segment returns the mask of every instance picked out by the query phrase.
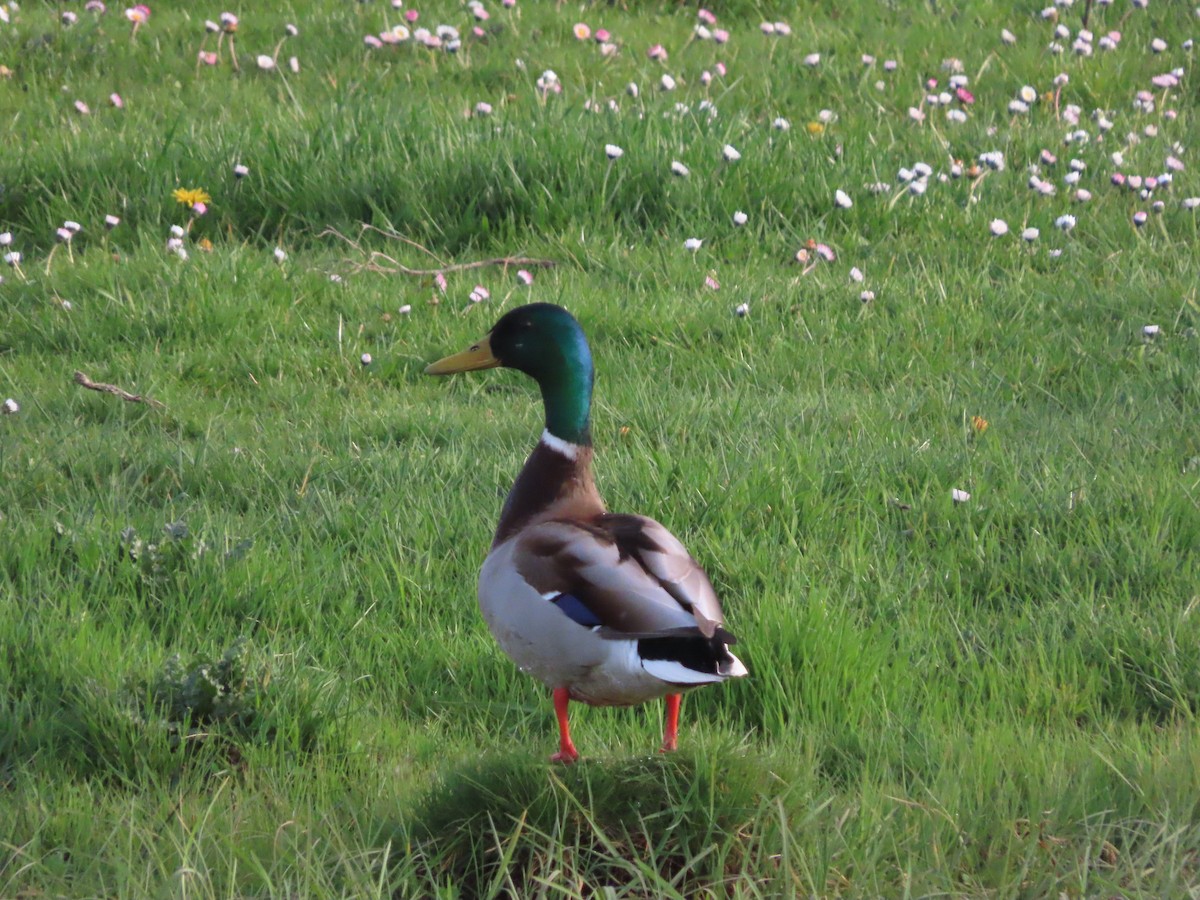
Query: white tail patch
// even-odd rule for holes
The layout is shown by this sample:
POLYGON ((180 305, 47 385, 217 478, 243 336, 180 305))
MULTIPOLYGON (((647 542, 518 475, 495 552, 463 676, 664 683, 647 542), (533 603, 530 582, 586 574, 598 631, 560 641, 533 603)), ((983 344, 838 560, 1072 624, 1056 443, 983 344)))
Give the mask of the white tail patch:
MULTIPOLYGON (((642 659, 641 664, 643 669, 651 675, 663 681, 673 684, 700 684, 717 683, 723 681, 727 676, 716 674, 700 672, 689 668, 673 660, 663 659, 646 660, 642 659)), ((746 670, 742 665, 742 674, 746 670)))
POLYGON ((747 669, 743 663, 734 655, 730 653, 732 661, 728 668, 728 672, 723 676, 727 678, 739 677, 743 677, 749 674, 747 669))

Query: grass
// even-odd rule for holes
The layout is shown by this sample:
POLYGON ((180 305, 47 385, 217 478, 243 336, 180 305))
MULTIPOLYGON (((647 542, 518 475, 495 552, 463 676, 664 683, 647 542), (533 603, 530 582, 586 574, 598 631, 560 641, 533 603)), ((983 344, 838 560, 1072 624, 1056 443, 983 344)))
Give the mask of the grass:
MULTIPOLYGON (((451 56, 408 46, 365 51, 360 38, 394 22, 387 4, 312 0, 273 14, 245 8, 237 38, 240 68, 195 66, 205 12, 158 8, 134 38, 117 8, 62 29, 57 5, 26 3, 0 34, 0 117, 14 141, 0 159, 0 224, 25 259, 0 282, 0 393, 22 407, 0 425, 0 896, 774 897, 779 896, 1185 896, 1200 891, 1200 560, 1197 215, 1178 201, 1198 193, 1190 156, 1145 229, 1129 220, 1151 202, 1107 184, 1118 147, 1129 173, 1154 174, 1197 138, 1191 58, 1178 44, 1200 25, 1181 4, 1093 8, 1093 31, 1122 30, 1121 49, 1087 59, 1046 53, 1052 25, 996 4, 781 11, 743 2, 714 6, 731 43, 688 42, 695 10, 674 4, 492 9, 488 37, 451 56), (657 758, 661 709, 575 711, 579 767, 548 766, 554 738, 549 698, 498 652, 475 608, 475 581, 502 498, 542 424, 534 392, 515 372, 427 380, 422 366, 484 333, 501 310, 529 300, 564 303, 584 322, 599 366, 594 422, 600 487, 611 508, 652 514, 681 536, 716 584, 752 678, 688 696, 679 755, 657 758), (947 57, 961 58, 977 100, 965 124, 907 119, 947 57), (1048 99, 1022 117, 1005 109, 1023 83, 1045 92, 1061 70, 1093 140, 1069 147, 1048 99), (448 273, 446 294, 371 252, 423 270, 506 254, 556 259, 526 288, 500 268, 448 273), (923 160, 940 172, 991 149, 1005 153, 1006 169, 906 193, 894 173, 923 160), (186 261, 164 250, 169 226, 189 219, 169 195, 178 186, 209 190, 212 210, 189 227, 186 261), (1175 65, 1186 74, 1149 115, 1132 110, 1132 94, 1175 65), (577 19, 610 29, 624 45, 611 61, 569 35, 577 19), (162 410, 79 389, 74 370, 161 401, 162 410), (1025 183, 1043 147, 1056 152, 1056 197, 1038 197, 1025 183), (257 70, 289 19, 301 28, 279 56, 298 55, 300 72, 257 70), (1083 159, 1093 202, 1075 206, 1061 177, 1068 157, 1083 159), (791 260, 809 238, 830 244, 839 259, 810 269, 791 260), (533 84, 546 67, 559 72, 562 96, 540 97, 533 84), (768 40, 757 22, 787 15, 795 34, 768 40), (64 218, 84 224, 70 247, 52 247, 64 218), (894 74, 860 65, 862 52, 900 61, 894 74), (721 59, 730 73, 704 89, 698 75, 721 59), (1116 127, 1100 142, 1091 110, 1107 110, 1116 127), (805 128, 825 108, 837 115, 820 135, 805 128), (663 70, 682 81, 672 95, 653 89, 663 70), (644 57, 655 40, 672 53, 665 67, 644 57), (1162 57, 1144 51, 1154 35, 1172 43, 1162 57), (466 296, 478 281, 493 298, 476 306, 466 296), (496 108, 490 118, 463 115, 484 99, 496 108), (687 180, 667 175, 672 158, 692 168, 687 180), (855 198, 851 210, 833 208, 835 188, 855 198), (991 239, 994 217, 1015 233, 991 239)), ((457 4, 432 4, 419 23, 471 24, 457 4)), ((1061 13, 1074 34, 1082 10, 1061 13)))

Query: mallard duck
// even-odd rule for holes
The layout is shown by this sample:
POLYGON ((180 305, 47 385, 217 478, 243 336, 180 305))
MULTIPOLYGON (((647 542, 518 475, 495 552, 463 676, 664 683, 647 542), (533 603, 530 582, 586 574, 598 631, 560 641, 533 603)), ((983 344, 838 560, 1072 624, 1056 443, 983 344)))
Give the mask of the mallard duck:
POLYGON ((439 375, 499 367, 515 368, 535 379, 542 392, 546 427, 507 496, 478 584, 479 604, 492 635, 518 667, 551 688, 561 742, 550 760, 569 764, 579 758, 568 727, 568 703, 626 706, 665 696, 666 714, 662 752, 675 750, 682 692, 747 674, 747 669, 728 647, 737 640, 724 626, 722 609, 706 574, 666 527, 645 516, 608 513, 593 481, 590 412, 594 373, 590 349, 577 319, 561 307, 540 302, 515 309, 501 317, 486 336, 466 350, 428 365, 425 373, 439 375))

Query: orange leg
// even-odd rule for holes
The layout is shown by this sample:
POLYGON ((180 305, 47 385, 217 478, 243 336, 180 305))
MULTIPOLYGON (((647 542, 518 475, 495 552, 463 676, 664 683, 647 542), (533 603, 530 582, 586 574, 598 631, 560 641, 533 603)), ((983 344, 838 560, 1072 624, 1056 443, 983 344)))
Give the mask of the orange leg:
POLYGON ((677 749, 678 723, 682 694, 675 693, 665 695, 666 715, 663 743, 660 752, 672 752, 677 749))
POLYGON ((553 688, 553 699, 560 735, 560 750, 550 757, 551 762, 573 763, 580 757, 570 737, 567 712, 570 698, 569 689, 564 687, 553 688))

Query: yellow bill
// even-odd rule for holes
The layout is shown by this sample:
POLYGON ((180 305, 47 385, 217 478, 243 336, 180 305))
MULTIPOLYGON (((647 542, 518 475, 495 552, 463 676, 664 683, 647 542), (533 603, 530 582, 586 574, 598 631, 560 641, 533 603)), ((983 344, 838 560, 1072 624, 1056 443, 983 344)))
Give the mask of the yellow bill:
POLYGON ((466 350, 443 358, 426 367, 425 374, 440 375, 485 369, 500 366, 501 362, 492 354, 489 337, 485 337, 466 350))

